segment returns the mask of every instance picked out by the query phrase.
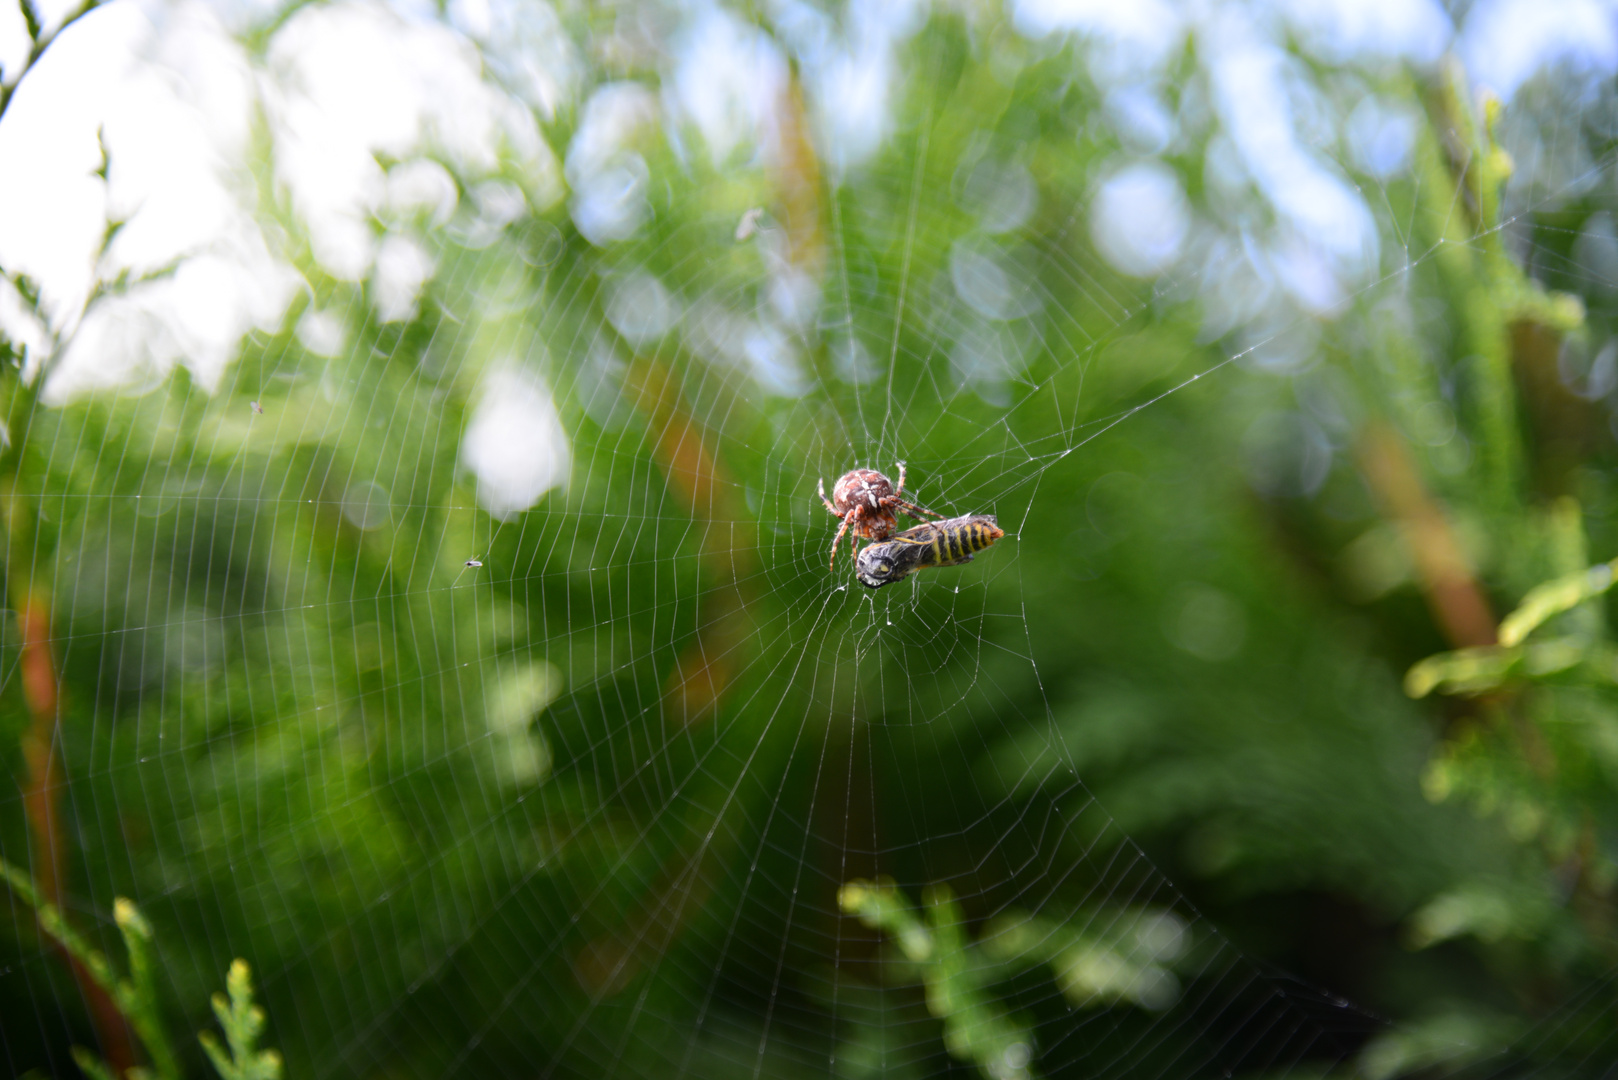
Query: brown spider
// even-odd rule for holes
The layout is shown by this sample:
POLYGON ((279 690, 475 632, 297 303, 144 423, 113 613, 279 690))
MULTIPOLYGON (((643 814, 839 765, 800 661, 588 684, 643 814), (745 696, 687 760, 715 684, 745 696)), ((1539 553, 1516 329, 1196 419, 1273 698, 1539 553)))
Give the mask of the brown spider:
POLYGON ((905 480, 905 464, 900 462, 897 488, 885 475, 871 469, 853 469, 836 481, 830 501, 826 497, 823 478, 819 485, 819 494, 827 510, 842 521, 832 544, 830 568, 835 569, 836 551, 845 533, 852 529, 850 548, 853 557, 859 537, 877 541, 885 540, 897 527, 896 510, 918 521, 925 514, 937 519, 943 516, 901 498, 905 480))

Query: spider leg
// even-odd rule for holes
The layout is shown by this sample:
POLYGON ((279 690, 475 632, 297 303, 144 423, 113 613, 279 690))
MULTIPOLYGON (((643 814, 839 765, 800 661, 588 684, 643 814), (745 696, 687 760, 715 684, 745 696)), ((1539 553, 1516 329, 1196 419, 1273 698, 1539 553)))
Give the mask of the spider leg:
POLYGON ((891 497, 893 501, 893 507, 900 510, 914 519, 922 520, 924 516, 930 516, 935 519, 943 520, 942 515, 901 498, 896 495, 891 497))
POLYGON ((899 509, 914 519, 921 520, 924 514, 941 520, 944 516, 925 509, 911 502, 900 497, 904 487, 906 475, 906 464, 901 461, 896 463, 899 470, 899 476, 898 483, 892 495, 879 501, 888 509, 899 509))
POLYGON ((827 499, 824 490, 824 480, 820 477, 818 491, 821 499, 827 510, 835 516, 841 517, 844 516, 836 510, 834 505, 831 501, 827 499))
MULTIPOLYGON (((849 518, 845 517, 836 534, 831 549, 831 557, 829 565, 829 571, 835 571, 836 554, 839 545, 845 533, 849 527, 849 518)), ((850 548, 854 547, 854 540, 850 539, 850 548)))

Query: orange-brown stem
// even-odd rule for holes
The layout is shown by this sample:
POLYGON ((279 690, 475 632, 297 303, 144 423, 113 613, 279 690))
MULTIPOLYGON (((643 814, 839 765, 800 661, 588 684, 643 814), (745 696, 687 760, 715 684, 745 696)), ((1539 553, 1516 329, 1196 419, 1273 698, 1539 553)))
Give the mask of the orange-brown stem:
POLYGON ((600 935, 587 943, 577 956, 574 969, 581 984, 592 995, 612 995, 624 990, 643 969, 652 966, 668 951, 692 916, 700 912, 712 893, 717 879, 713 844, 708 843, 693 855, 679 849, 664 863, 659 880, 642 899, 638 911, 619 932, 600 935))
POLYGON ((677 384, 660 364, 642 358, 631 367, 629 383, 637 390, 639 407, 649 416, 657 440, 655 451, 672 489, 684 500, 693 516, 710 522, 702 563, 716 582, 705 596, 698 638, 681 652, 666 687, 672 710, 686 725, 708 716, 735 679, 741 666, 738 653, 754 629, 747 607, 753 596, 743 583, 756 567, 757 531, 737 497, 737 488, 703 440, 701 429, 685 410, 677 384))
POLYGON ((1454 648, 1494 644, 1497 640, 1497 622, 1442 507, 1426 490, 1404 443, 1388 425, 1375 423, 1362 436, 1359 455, 1363 474, 1389 517, 1400 525, 1434 619, 1454 648))
POLYGON ((777 112, 775 183, 788 239, 788 257, 794 268, 811 280, 819 280, 826 263, 825 231, 822 222, 822 182, 798 79, 795 73, 781 91, 777 112))
MULTIPOLYGON (((52 652, 48 601, 37 592, 28 594, 19 613, 22 644, 19 662, 22 688, 32 721, 22 747, 29 775, 24 795, 24 810, 36 842, 32 871, 42 896, 66 916, 62 883, 62 845, 58 803, 61 781, 60 765, 56 751, 59 710, 58 682, 52 652)), ((101 1045, 102 1055, 118 1077, 137 1062, 129 1023, 105 990, 78 959, 64 948, 60 949, 87 1004, 101 1045)))

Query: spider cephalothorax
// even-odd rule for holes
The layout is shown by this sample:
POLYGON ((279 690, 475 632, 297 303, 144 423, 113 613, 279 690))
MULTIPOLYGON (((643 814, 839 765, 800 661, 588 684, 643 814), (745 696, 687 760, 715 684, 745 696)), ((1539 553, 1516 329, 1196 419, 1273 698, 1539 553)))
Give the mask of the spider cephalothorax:
POLYGON ((896 511, 920 521, 924 515, 938 518, 942 516, 902 498, 906 467, 900 461, 897 487, 881 473, 871 469, 854 469, 844 475, 835 483, 831 499, 827 500, 822 479, 819 488, 819 494, 828 511, 842 520, 832 545, 830 566, 834 569, 837 548, 846 532, 852 532, 851 555, 859 538, 881 541, 887 538, 897 528, 896 511))

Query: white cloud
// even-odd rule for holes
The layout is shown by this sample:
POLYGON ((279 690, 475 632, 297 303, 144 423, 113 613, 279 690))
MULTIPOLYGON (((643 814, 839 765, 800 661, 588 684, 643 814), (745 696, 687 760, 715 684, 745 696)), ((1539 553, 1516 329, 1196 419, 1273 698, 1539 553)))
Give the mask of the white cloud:
POLYGON ((392 234, 383 240, 378 250, 373 278, 373 300, 379 317, 383 323, 405 321, 415 316, 417 296, 435 269, 435 261, 422 245, 412 237, 401 234, 392 234))
POLYGON ((562 194, 555 162, 527 109, 483 79, 480 55, 470 42, 441 25, 404 19, 382 4, 351 0, 327 6, 309 7, 292 18, 271 42, 262 89, 275 136, 277 173, 308 225, 315 256, 335 277, 352 281, 364 277, 377 253, 369 220, 383 208, 391 193, 377 156, 406 160, 428 152, 440 154, 455 168, 470 173, 495 171, 506 154, 521 167, 538 206, 550 205, 562 194))
POLYGON ((580 120, 566 155, 565 173, 569 183, 576 187, 591 175, 608 168, 635 139, 644 127, 656 123, 661 114, 657 98, 649 88, 637 82, 616 82, 602 85, 587 100, 580 113, 580 120))
POLYGON ((1618 67, 1618 19, 1612 3, 1599 0, 1569 0, 1549 5, 1540 0, 1480 0, 1466 16, 1458 48, 1472 80, 1507 101, 1541 69, 1555 65, 1590 76, 1610 76, 1618 67))
MULTIPOLYGON (((235 164, 246 142, 253 85, 246 57, 209 10, 193 3, 150 8, 129 2, 97 10, 70 28, 26 79, 0 131, 0 159, 12 165, 0 177, 0 263, 36 280, 52 328, 70 342, 52 377, 48 398, 56 402, 89 387, 160 378, 180 363, 204 386, 214 387, 246 331, 277 327, 298 281, 278 258, 240 197, 244 181, 235 164), (173 273, 135 284, 123 295, 105 297, 86 315, 85 304, 98 282, 164 269, 173 273), (124 224, 104 253, 100 251, 109 215, 124 224), (108 182, 98 178, 103 144, 109 157, 108 182)), ((0 328, 10 334, 39 334, 15 308, 0 312, 0 328)))
POLYGON ((679 302, 655 276, 644 272, 636 272, 608 284, 605 311, 614 328, 633 346, 647 345, 666 334, 680 316, 679 302))
POLYGON ((1099 250, 1119 271, 1136 276, 1150 276, 1166 270, 1177 261, 1190 228, 1192 213, 1176 173, 1155 161, 1127 165, 1102 182, 1091 203, 1091 232, 1099 250))
POLYGON ((813 6, 796 0, 775 0, 770 4, 773 20, 798 61, 801 80, 812 108, 821 157, 834 178, 864 163, 882 145, 892 127, 892 87, 897 74, 897 46, 917 31, 928 9, 916 0, 850 4, 846 26, 840 27, 813 6))
POLYGON ((477 478, 477 498, 490 515, 505 520, 532 507, 548 491, 567 486, 571 464, 571 450, 549 387, 536 375, 508 364, 493 369, 484 380, 461 446, 461 459, 477 478))
POLYGON ((1454 30, 1447 14, 1435 0, 1282 0, 1281 9, 1308 51, 1331 64, 1365 60, 1405 60, 1422 64, 1435 62, 1448 45, 1454 30))
POLYGON ((394 215, 404 219, 417 214, 425 214, 432 226, 441 226, 449 221, 458 204, 459 194, 454 179, 440 163, 425 158, 398 163, 387 174, 386 207, 394 215))
MULTIPOLYGON (((151 26, 135 5, 115 5, 92 13, 67 32, 22 83, 0 129, 0 208, 0 265, 10 272, 28 275, 40 285, 46 313, 57 330, 75 322, 95 283, 95 263, 105 227, 106 185, 93 174, 102 162, 97 135, 126 75, 135 62, 134 50, 151 26)), ((161 139, 161 126, 145 133, 161 139)))
MULTIPOLYGON (((429 20, 410 20, 384 5, 357 0, 304 9, 276 34, 258 71, 212 7, 190 1, 133 0, 100 8, 66 31, 24 82, 0 130, 0 207, 0 266, 38 281, 52 330, 73 340, 52 379, 54 400, 84 388, 160 377, 182 363, 205 385, 215 385, 246 331, 277 329, 294 292, 304 287, 254 217, 259 193, 245 162, 259 105, 267 116, 281 182, 304 223, 317 260, 336 277, 357 281, 373 274, 382 318, 407 318, 434 262, 420 241, 402 238, 378 245, 373 215, 382 214, 394 225, 432 228, 446 225, 457 209, 455 181, 430 154, 470 177, 497 170, 521 181, 498 192, 474 185, 478 219, 497 229, 529 205, 542 209, 562 197, 562 175, 526 105, 484 81, 479 54, 463 37, 429 20), (174 272, 83 309, 98 282, 170 269, 174 272), (109 216, 124 223, 104 255, 99 254, 109 216), (106 183, 97 176, 103 143, 111 160, 106 183), (386 177, 376 161, 379 154, 401 161, 386 177)), ((20 339, 39 333, 13 304, 0 304, 0 330, 20 339)), ((11 56, 10 24, 0 18, 0 60, 11 56)), ((318 334, 322 350, 342 335, 318 334)))
POLYGON ((1204 43, 1217 113, 1253 182, 1302 241, 1328 260, 1334 273, 1345 279, 1361 279, 1376 268, 1380 243, 1374 219, 1357 190, 1314 148, 1301 141, 1292 108, 1293 94, 1302 82, 1287 78, 1287 65, 1293 62, 1243 15, 1229 11, 1206 29, 1204 43))
POLYGON ((772 122, 787 81, 787 66, 779 50, 767 36, 718 8, 708 8, 689 24, 674 48, 675 68, 667 93, 676 111, 696 123, 716 165, 721 164, 744 139, 758 140, 763 129, 772 122))
POLYGON ((651 214, 645 195, 650 173, 644 159, 632 149, 643 130, 656 122, 662 113, 654 94, 640 83, 618 82, 599 87, 584 104, 579 125, 566 155, 565 174, 575 193, 569 210, 582 234, 594 244, 601 245, 631 237, 651 214))
POLYGON ((296 330, 297 337, 304 347, 316 355, 331 358, 341 354, 346 345, 346 326, 340 314, 327 310, 310 307, 299 320, 296 330))
POLYGON ((1160 0, 1138 0, 1120 3, 1116 0, 1016 0, 1013 7, 1013 23, 1021 33, 1037 39, 1058 31, 1078 33, 1092 40, 1091 64, 1093 72, 1106 83, 1129 77, 1137 78, 1165 66, 1183 41, 1188 26, 1179 6, 1160 0))
POLYGON ((583 77, 583 64, 552 7, 541 0, 450 0, 448 11, 451 24, 479 43, 485 59, 507 85, 513 86, 522 97, 537 108, 548 122, 554 119, 559 108, 572 100, 583 77))

